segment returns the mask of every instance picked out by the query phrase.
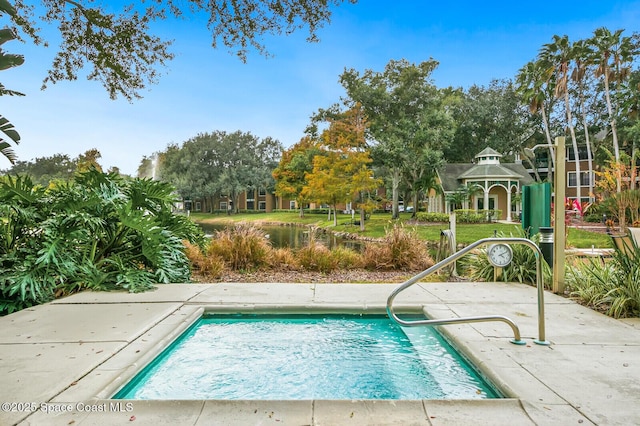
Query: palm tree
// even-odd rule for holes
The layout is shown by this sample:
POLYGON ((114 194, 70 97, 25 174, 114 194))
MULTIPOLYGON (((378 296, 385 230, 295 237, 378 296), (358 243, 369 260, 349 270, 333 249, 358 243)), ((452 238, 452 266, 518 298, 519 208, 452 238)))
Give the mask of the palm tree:
POLYGON ((576 181, 576 199, 581 203, 581 185, 580 178, 581 174, 579 154, 575 132, 569 96, 569 70, 572 60, 572 47, 567 35, 561 36, 553 35, 553 42, 544 45, 539 54, 540 59, 550 67, 553 71, 552 77, 555 77, 555 97, 559 99, 564 98, 567 126, 571 136, 575 159, 576 181))
MULTIPOLYGON (((595 29, 593 37, 587 40, 587 44, 593 48, 593 55, 591 59, 597 66, 596 71, 596 76, 601 77, 603 81, 605 98, 613 142, 615 162, 620 162, 620 154, 616 123, 616 107, 613 105, 611 93, 612 91, 611 82, 622 82, 630 72, 633 59, 637 52, 637 48, 630 37, 621 37, 624 30, 620 29, 613 33, 605 27, 595 29)), ((618 172, 617 179, 617 192, 621 192, 621 176, 618 172)))
POLYGON ((585 83, 590 73, 588 60, 592 55, 592 50, 584 40, 574 42, 572 49, 572 56, 574 63, 574 67, 571 76, 571 80, 575 83, 578 100, 579 109, 581 114, 588 160, 588 173, 589 179, 588 188, 589 200, 593 200, 593 159, 587 117, 587 112, 585 104, 585 97, 587 90, 585 83))
POLYGON ((550 82, 549 70, 543 66, 542 61, 529 61, 524 67, 520 69, 516 77, 517 88, 516 90, 522 97, 525 102, 529 105, 529 109, 532 114, 540 113, 542 120, 543 128, 549 148, 552 165, 549 169, 548 180, 553 182, 553 170, 555 170, 555 158, 554 147, 550 132, 550 126, 547 111, 552 109, 552 101, 549 95, 550 89, 553 85, 550 82))

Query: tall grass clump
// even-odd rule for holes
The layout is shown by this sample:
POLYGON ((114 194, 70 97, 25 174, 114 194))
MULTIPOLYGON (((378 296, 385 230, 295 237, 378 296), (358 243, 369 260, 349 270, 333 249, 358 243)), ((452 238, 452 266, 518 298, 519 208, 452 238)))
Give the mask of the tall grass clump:
POLYGON ((187 241, 184 241, 185 249, 185 253, 191 265, 192 271, 195 272, 202 277, 206 279, 216 279, 220 277, 225 268, 225 262, 219 255, 206 255, 198 245, 192 244, 187 241))
POLYGON ((615 318, 634 317, 640 316, 640 247, 634 247, 630 252, 615 251, 611 260, 603 263, 591 259, 587 262, 570 265, 567 269, 566 283, 571 296, 579 298, 588 305, 615 318))
POLYGON ((335 270, 338 266, 337 258, 332 254, 331 250, 322 244, 317 242, 314 236, 314 232, 310 232, 308 244, 297 251, 296 256, 300 264, 305 270, 323 272, 329 272, 335 270))
POLYGON ((354 269, 361 268, 363 264, 363 260, 362 255, 358 252, 352 249, 347 247, 340 246, 332 249, 332 254, 339 269, 354 269))
POLYGON ((429 254, 425 242, 419 238, 416 232, 407 230, 403 226, 395 225, 389 230, 387 230, 381 243, 375 244, 367 244, 363 253, 363 266, 368 269, 383 270, 422 270, 428 268, 434 264, 433 260, 429 254))
POLYGON ((236 224, 235 226, 222 229, 216 232, 212 238, 207 248, 207 256, 217 256, 222 259, 229 268, 236 271, 243 270, 251 270, 268 265, 273 248, 263 231, 253 226, 245 224, 236 224))
POLYGON ((271 256, 271 267, 275 269, 286 270, 300 270, 300 263, 298 259, 292 250, 288 248, 277 248, 272 251, 271 256))

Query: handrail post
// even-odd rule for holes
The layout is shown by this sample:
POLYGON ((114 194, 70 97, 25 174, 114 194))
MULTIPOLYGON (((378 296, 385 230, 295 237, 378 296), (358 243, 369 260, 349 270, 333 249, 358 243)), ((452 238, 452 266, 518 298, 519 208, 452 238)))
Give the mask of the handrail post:
POLYGON ((391 293, 387 300, 386 309, 389 317, 400 325, 407 326, 429 326, 488 321, 499 321, 506 322, 512 329, 514 336, 510 343, 521 345, 525 343, 520 337, 519 329, 515 322, 505 316, 493 315, 474 317, 455 318, 444 320, 422 320, 408 321, 400 319, 393 310, 393 301, 398 294, 425 277, 455 261, 481 245, 498 243, 519 244, 527 245, 534 250, 536 259, 538 318, 538 338, 535 343, 541 345, 549 345, 545 338, 544 303, 544 291, 541 260, 542 254, 538 246, 530 240, 525 238, 503 237, 495 237, 478 240, 446 258, 404 282, 391 293))

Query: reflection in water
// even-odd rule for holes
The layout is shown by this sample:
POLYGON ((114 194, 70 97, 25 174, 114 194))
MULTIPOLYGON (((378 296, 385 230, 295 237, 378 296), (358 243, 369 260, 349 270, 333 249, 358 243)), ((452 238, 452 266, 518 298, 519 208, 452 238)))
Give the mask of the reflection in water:
MULTIPOLYGON (((308 227, 288 226, 261 226, 260 228, 268 237, 271 243, 274 248, 285 248, 298 249, 307 245, 309 240, 309 233, 311 232, 308 227)), ((331 233, 321 233, 317 232, 315 236, 316 241, 332 249, 339 246, 350 248, 361 252, 364 246, 361 241, 356 241, 339 237, 331 233)), ((213 235, 217 231, 225 228, 228 225, 214 224, 207 224, 201 223, 199 224, 207 235, 213 235)))

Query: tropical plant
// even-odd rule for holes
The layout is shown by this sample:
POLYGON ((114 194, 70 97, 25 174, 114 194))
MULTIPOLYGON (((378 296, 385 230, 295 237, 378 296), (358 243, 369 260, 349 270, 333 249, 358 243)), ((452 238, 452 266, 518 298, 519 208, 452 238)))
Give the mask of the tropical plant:
POLYGON ((540 52, 539 56, 542 63, 546 65, 553 70, 552 77, 554 79, 555 97, 564 99, 565 108, 566 124, 569 131, 572 142, 575 157, 576 183, 576 198, 581 201, 581 177, 580 160, 569 94, 569 82, 570 68, 572 63, 574 50, 567 36, 561 36, 554 35, 552 43, 545 44, 540 52))
POLYGON ((615 250, 612 260, 604 263, 591 259, 587 262, 583 262, 568 266, 567 271, 566 283, 571 295, 580 299, 585 303, 597 310, 603 311, 608 315, 616 318, 640 316, 640 248, 634 245, 627 251, 615 250))
POLYGON ((555 170, 555 157, 553 141, 551 135, 549 115, 553 108, 554 99, 553 92, 553 84, 550 80, 552 70, 547 67, 539 60, 529 62, 522 68, 518 72, 516 79, 517 86, 516 91, 520 95, 532 114, 540 114, 545 139, 549 148, 552 163, 552 167, 549 171, 548 180, 553 182, 553 178, 552 171, 555 170))
MULTIPOLYGON (((621 158, 618 138, 617 123, 617 116, 618 108, 612 95, 624 79, 629 75, 634 58, 638 52, 638 47, 631 37, 623 37, 622 34, 624 30, 620 29, 612 33, 609 29, 603 27, 595 30, 592 38, 588 39, 586 43, 592 50, 592 54, 589 58, 591 62, 596 64, 596 76, 602 79, 610 129, 612 134, 615 161, 619 162, 621 158)), ((619 174, 616 181, 618 193, 621 189, 622 179, 619 174)))
POLYGON ((46 190, 33 184, 27 176, 5 177, 0 185, 0 209, 3 213, 0 251, 0 312, 7 313, 49 300, 54 297, 86 289, 100 290, 123 289, 134 292, 147 290, 157 283, 186 282, 190 277, 189 262, 184 253, 183 239, 201 245, 204 239, 201 229, 186 217, 174 215, 171 210, 174 202, 173 187, 165 183, 141 179, 126 179, 114 173, 106 174, 92 168, 72 181, 62 183, 46 190))
POLYGON ((454 192, 446 194, 446 200, 453 205, 455 209, 460 209, 464 208, 467 203, 471 201, 472 197, 479 194, 484 192, 483 187, 478 184, 468 184, 460 185, 454 192))
MULTIPOLYGON (((24 57, 20 55, 6 53, 0 47, 0 70, 5 70, 22 65, 24 62, 24 57)), ((15 144, 19 144, 20 140, 20 136, 8 119, 0 115, 0 131, 15 144)), ((0 137, 0 153, 6 157, 13 165, 17 159, 16 155, 11 144, 4 139, 0 137)), ((0 46, 9 41, 17 39, 16 30, 9 28, 0 29, 0 46)), ((0 3, 0 16, 4 14, 14 17, 17 11, 5 0, 0 3)), ((0 96, 8 95, 11 96, 24 96, 24 94, 13 90, 8 89, 0 82, 0 96)))

